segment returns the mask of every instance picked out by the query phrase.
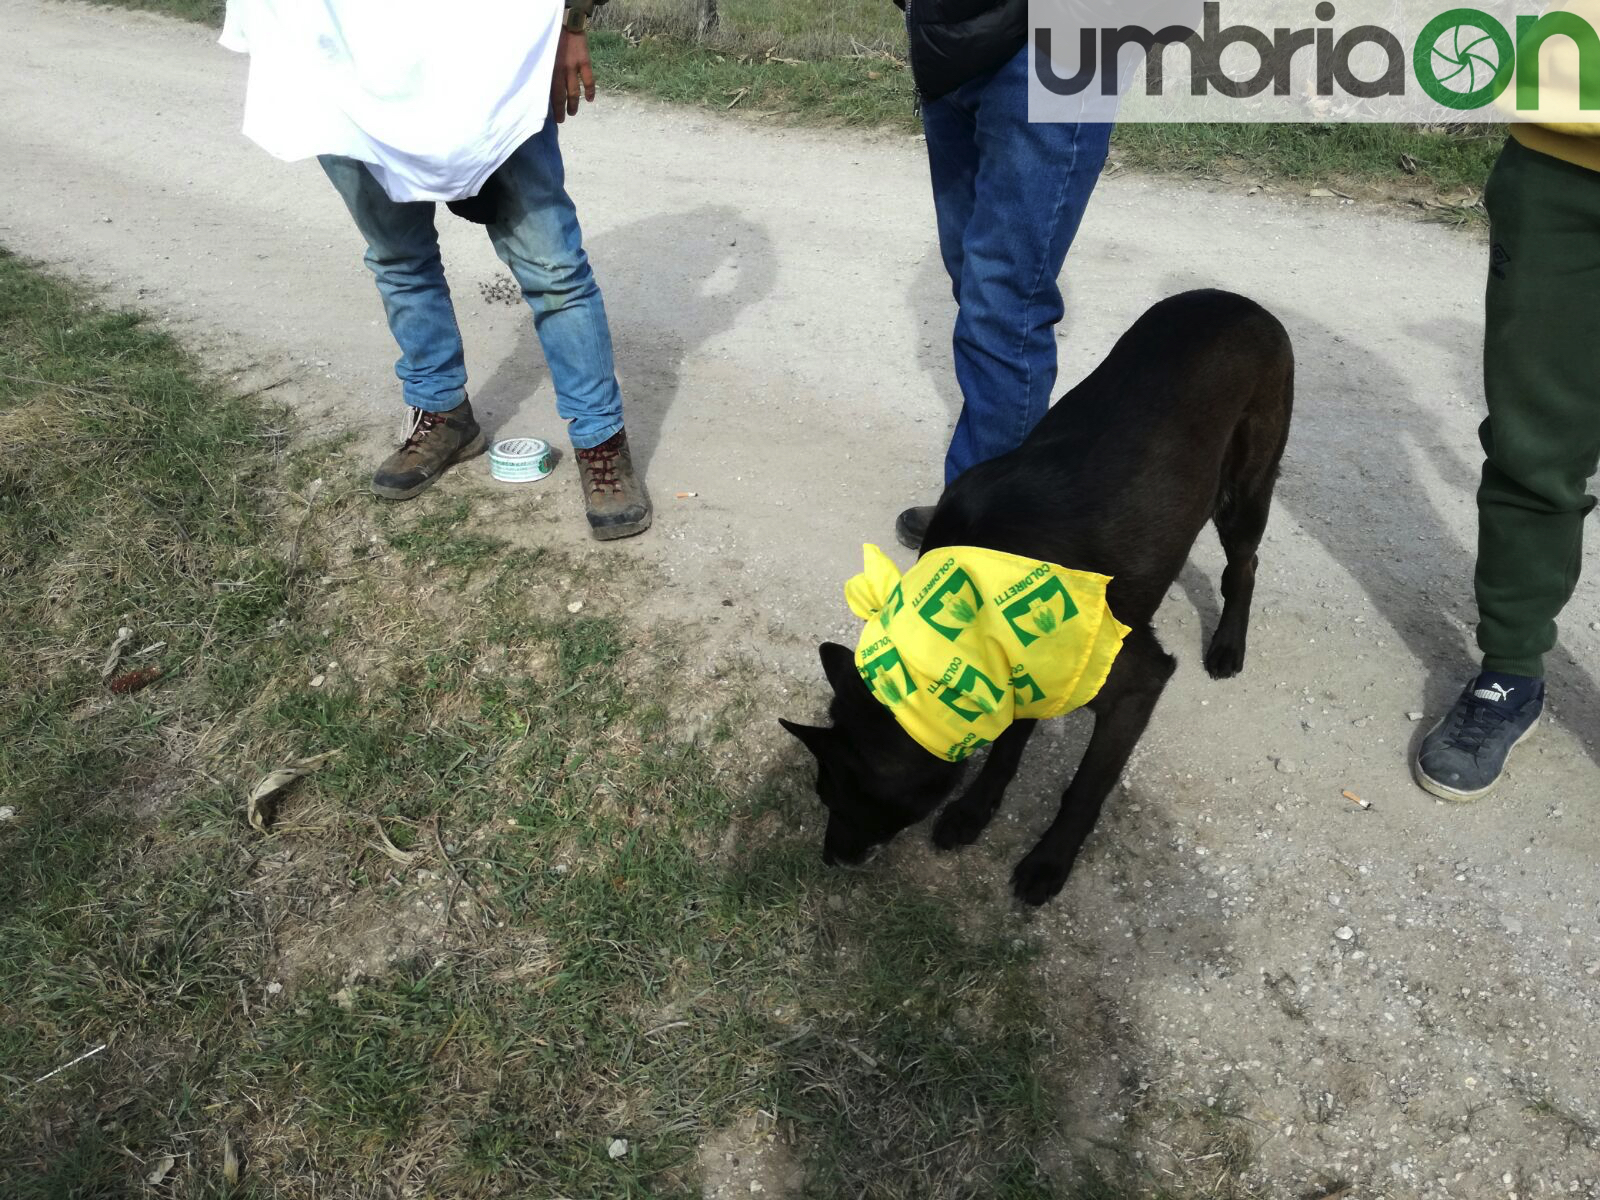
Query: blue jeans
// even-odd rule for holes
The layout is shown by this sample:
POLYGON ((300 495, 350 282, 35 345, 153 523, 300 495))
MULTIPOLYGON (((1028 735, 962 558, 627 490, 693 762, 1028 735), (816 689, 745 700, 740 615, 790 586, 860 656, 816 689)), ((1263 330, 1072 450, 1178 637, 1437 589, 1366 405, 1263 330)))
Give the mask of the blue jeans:
POLYGON ((1057 280, 1106 157, 1111 124, 1028 122, 1028 48, 1004 65, 922 107, 941 252, 959 308, 953 337, 955 370, 964 403, 944 465, 946 486, 974 465, 1015 449, 1049 409, 1057 372, 1054 328, 1065 312, 1057 280))
MULTIPOLYGON (((548 121, 541 132, 522 144, 493 177, 500 186, 500 213, 487 229, 497 254, 514 275, 530 308, 557 395, 557 413, 568 422, 572 445, 583 450, 601 444, 623 427, 622 400, 615 373, 612 344, 603 301, 586 256, 573 203, 566 192, 556 124, 548 121)), ((463 346, 443 268, 432 202, 399 203, 390 199, 364 164, 352 159, 324 155, 320 161, 367 242, 366 264, 373 271, 392 333, 402 352, 396 366, 407 404, 430 412, 447 411, 465 400, 467 379, 463 346)))

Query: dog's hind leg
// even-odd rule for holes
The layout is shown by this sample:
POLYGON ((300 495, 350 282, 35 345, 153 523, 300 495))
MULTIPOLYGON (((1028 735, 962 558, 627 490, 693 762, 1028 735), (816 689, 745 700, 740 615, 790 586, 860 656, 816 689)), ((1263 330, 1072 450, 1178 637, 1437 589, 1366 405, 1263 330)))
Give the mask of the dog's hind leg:
POLYGON ((1268 520, 1273 480, 1270 472, 1264 486, 1258 486, 1246 494, 1226 497, 1214 520, 1227 560, 1221 583, 1223 608, 1204 660, 1205 669, 1214 678, 1229 678, 1241 672, 1245 656, 1249 620, 1258 563, 1258 548, 1268 520))
POLYGON ((1037 720, 1019 720, 1010 725, 995 741, 979 774, 964 794, 945 808, 932 828, 933 845, 942 850, 951 850, 974 843, 1000 806, 1005 791, 1017 771, 1024 749, 1037 724, 1037 720))
POLYGON ((1293 405, 1294 369, 1292 352, 1285 336, 1279 348, 1277 376, 1264 371, 1262 385, 1234 434, 1222 468, 1217 507, 1213 518, 1227 561, 1221 583, 1224 606, 1203 663, 1213 679, 1237 676, 1244 663, 1251 606, 1258 563, 1257 552, 1268 521, 1273 493, 1287 439, 1293 405))
POLYGON ((1013 871, 1013 890, 1024 902, 1039 906, 1054 896, 1063 887, 1079 851, 1095 825, 1105 799, 1115 785, 1144 730, 1158 700, 1176 666, 1176 660, 1163 650, 1150 627, 1144 626, 1129 633, 1105 686, 1088 707, 1095 713, 1095 727, 1085 754, 1062 798, 1058 814, 1038 843, 1013 871))

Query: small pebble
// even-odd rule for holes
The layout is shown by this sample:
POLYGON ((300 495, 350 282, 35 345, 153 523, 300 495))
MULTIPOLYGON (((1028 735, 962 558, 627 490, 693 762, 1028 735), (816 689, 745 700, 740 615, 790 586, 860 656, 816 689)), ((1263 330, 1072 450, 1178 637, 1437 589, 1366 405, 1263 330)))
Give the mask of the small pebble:
POLYGON ((608 1149, 608 1156, 612 1159, 618 1159, 624 1157, 628 1152, 629 1144, 626 1139, 616 1138, 611 1140, 608 1149))
POLYGON ((584 606, 584 601, 580 599, 572 602, 567 605, 567 611, 571 614, 576 614, 582 610, 584 606))
POLYGON ((1354 938, 1355 932, 1352 927, 1346 925, 1338 928, 1335 932, 1335 937, 1342 941, 1348 941, 1354 938))
POLYGON ((311 678, 309 682, 312 688, 320 688, 325 683, 325 675, 319 673, 311 678))
POLYGON ((1422 720, 1425 714, 1420 711, 1411 711, 1406 714, 1408 720, 1413 721, 1413 722, 1422 720))
POLYGON ((1298 769, 1297 765, 1293 760, 1286 758, 1279 758, 1276 762, 1276 769, 1281 773, 1289 775, 1296 774, 1298 769))

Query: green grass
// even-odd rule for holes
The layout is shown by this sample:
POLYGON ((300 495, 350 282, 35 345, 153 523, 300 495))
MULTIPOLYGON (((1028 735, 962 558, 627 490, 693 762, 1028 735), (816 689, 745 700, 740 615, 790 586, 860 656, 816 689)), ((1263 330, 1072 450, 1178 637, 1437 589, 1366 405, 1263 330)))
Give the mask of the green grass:
POLYGON ((1452 193, 1465 187, 1480 191, 1505 138, 1504 127, 1485 125, 1451 133, 1403 125, 1357 124, 1161 124, 1119 126, 1112 143, 1126 166, 1158 172, 1218 173, 1307 184, 1345 184, 1370 194, 1408 198, 1452 193))
MULTIPOLYGON (((893 50, 904 44, 904 15, 891 0, 716 0, 717 22, 712 33, 725 46, 739 43, 761 49, 778 48, 788 56, 802 58, 838 57, 862 50, 893 50)), ((628 29, 636 35, 662 33, 689 40, 698 34, 700 6, 693 0, 611 0, 599 11, 599 21, 609 29, 628 29)))
POLYGON ((8 1197, 127 1197, 171 1156, 161 1195, 294 1197, 417 1188, 429 1196, 687 1197, 699 1194, 701 1141, 755 1113, 782 1137, 816 1196, 1154 1196, 1139 1175, 1071 1178, 1040 1165, 1071 1157, 1060 1126, 1063 1030, 1002 902, 978 908, 888 872, 842 874, 822 867, 806 765, 786 746, 777 768, 748 776, 748 747, 775 736, 739 670, 710 682, 683 661, 695 631, 637 627, 620 615, 651 580, 611 558, 506 546, 493 533, 509 500, 460 480, 405 507, 377 507, 330 445, 286 446, 287 415, 220 389, 137 315, 93 308, 80 293, 0 254, 0 746, 0 997, 0 1152, 8 1197), (243 796, 273 766, 334 749, 340 753, 285 794, 267 834, 244 822, 243 796), (116 670, 151 664, 165 673, 144 690, 114 694, 100 670, 119 625, 135 631, 116 670), (228 1147, 244 1160, 237 1186, 223 1178, 228 1147))
MULTIPOLYGON (((183 19, 221 26, 227 0, 103 0, 106 5, 158 13, 183 19)), ((90 0, 97 3, 101 0, 90 0)))
POLYGON ((634 42, 613 29, 599 29, 590 39, 600 87, 646 95, 676 103, 803 122, 874 127, 897 127, 909 134, 917 128, 913 111, 914 97, 909 72, 880 56, 776 61, 760 47, 703 45, 664 35, 650 35, 634 42))

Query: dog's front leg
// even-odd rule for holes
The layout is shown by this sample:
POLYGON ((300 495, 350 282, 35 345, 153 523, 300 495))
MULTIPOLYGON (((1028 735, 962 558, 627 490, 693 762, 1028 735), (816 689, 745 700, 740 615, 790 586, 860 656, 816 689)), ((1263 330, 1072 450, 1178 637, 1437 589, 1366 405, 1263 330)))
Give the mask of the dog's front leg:
POLYGON ((1103 690, 1089 706, 1095 715, 1095 727, 1082 761, 1063 795, 1057 816, 1034 848, 1013 871, 1014 894, 1027 903, 1040 906, 1061 890, 1085 841, 1096 823, 1105 799, 1115 785, 1144 730, 1176 662, 1161 646, 1147 626, 1129 635, 1103 690))
POLYGON ((1016 774, 1024 749, 1038 722, 1034 720, 1019 720, 1010 725, 995 741, 979 774, 965 793, 945 808, 933 827, 932 838, 934 845, 941 850, 951 850, 974 843, 997 811, 1007 787, 1016 774))

